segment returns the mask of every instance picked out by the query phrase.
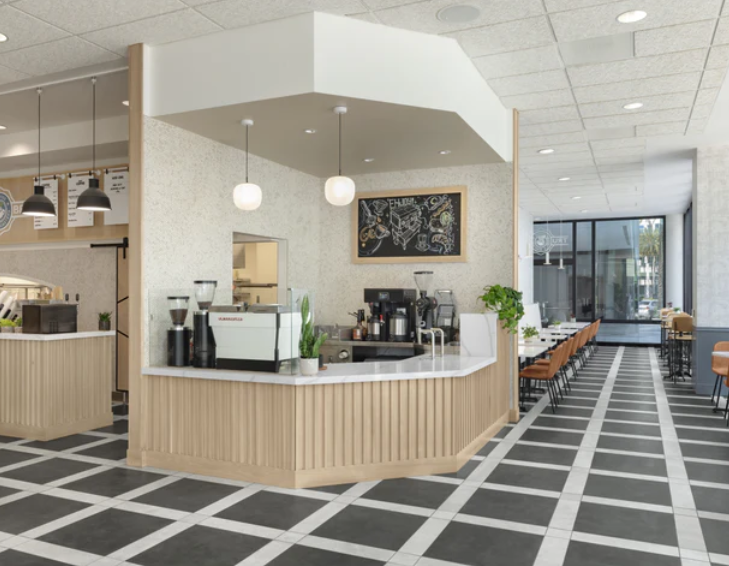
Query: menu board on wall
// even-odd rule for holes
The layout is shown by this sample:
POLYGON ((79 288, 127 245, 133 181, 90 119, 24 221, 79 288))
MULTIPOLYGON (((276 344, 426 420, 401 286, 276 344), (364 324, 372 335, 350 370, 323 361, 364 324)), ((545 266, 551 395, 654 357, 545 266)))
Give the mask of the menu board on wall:
POLYGON ((76 210, 76 206, 78 198, 89 186, 89 182, 90 176, 86 175, 81 176, 69 175, 68 184, 68 195, 67 199, 68 205, 68 216, 67 225, 69 228, 84 227, 94 226, 94 215, 93 211, 76 210))
POLYGON ((115 172, 107 171, 104 180, 104 191, 110 199, 112 210, 104 213, 104 221, 105 225, 117 225, 129 223, 129 196, 128 171, 117 171, 115 172))
POLYGON ((54 229, 58 228, 58 207, 59 203, 58 194, 58 179, 52 178, 54 179, 42 180, 41 184, 44 188, 44 195, 49 198, 53 204, 56 211, 56 215, 51 217, 34 217, 34 229, 37 230, 54 229))

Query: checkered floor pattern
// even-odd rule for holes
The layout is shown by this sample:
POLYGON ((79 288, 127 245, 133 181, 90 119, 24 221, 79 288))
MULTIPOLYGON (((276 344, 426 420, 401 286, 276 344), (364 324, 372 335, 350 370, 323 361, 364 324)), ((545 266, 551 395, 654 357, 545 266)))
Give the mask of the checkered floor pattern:
POLYGON ((295 490, 282 489, 153 469, 137 470, 124 465, 128 421, 118 416, 112 427, 44 443, 0 437, 0 566, 115 565, 164 566, 374 566, 378 565, 427 566, 469 565, 476 566, 696 566, 729 563, 729 432, 721 417, 713 415, 709 398, 694 396, 689 384, 674 385, 661 379, 662 365, 653 349, 602 347, 573 385, 573 389, 553 415, 545 398, 540 399, 517 424, 508 426, 457 474, 295 490))

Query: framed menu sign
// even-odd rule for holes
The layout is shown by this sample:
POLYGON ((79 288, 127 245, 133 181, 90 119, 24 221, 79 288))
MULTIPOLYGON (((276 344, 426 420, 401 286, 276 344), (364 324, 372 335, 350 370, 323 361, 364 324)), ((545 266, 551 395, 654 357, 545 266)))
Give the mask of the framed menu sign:
POLYGON ((358 193, 353 204, 353 263, 416 263, 439 262, 466 262, 466 233, 467 199, 466 186, 440 188, 358 193))
POLYGON ((51 179, 41 180, 40 183, 44 188, 44 195, 50 199, 56 211, 56 216, 37 216, 33 218, 34 229, 37 230, 54 229, 58 228, 58 207, 59 203, 58 192, 58 178, 49 178, 51 179))
POLYGON ((87 175, 81 175, 69 174, 67 186, 68 195, 67 196, 67 207, 68 215, 67 224, 68 228, 87 227, 94 225, 94 212, 86 210, 77 210, 76 206, 78 198, 89 186, 89 181, 91 177, 87 175))

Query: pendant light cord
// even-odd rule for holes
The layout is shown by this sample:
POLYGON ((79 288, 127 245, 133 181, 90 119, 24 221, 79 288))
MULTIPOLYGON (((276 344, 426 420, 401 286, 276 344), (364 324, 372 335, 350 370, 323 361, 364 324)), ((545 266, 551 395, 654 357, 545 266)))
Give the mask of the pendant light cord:
POLYGON ((245 181, 247 185, 249 181, 249 128, 250 126, 246 124, 246 162, 245 181))
POLYGON ((42 88, 37 88, 38 100, 38 185, 42 184, 41 183, 41 98, 42 88))
POLYGON ((92 141, 93 146, 92 153, 92 177, 95 171, 96 145, 96 85, 97 79, 93 76, 92 81, 93 88, 92 119, 93 128, 92 141))
POLYGON ((342 114, 340 113, 338 114, 339 124, 339 129, 338 152, 338 168, 339 176, 343 175, 342 174, 342 168, 341 164, 342 160, 342 114))

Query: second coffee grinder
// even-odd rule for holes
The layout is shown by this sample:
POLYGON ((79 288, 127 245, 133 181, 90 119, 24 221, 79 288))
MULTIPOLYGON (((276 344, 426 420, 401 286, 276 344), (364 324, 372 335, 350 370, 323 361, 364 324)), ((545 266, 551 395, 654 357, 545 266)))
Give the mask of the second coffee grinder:
POLYGON ((200 310, 195 312, 193 316, 193 328, 194 332, 193 343, 193 366, 200 368, 214 368, 216 356, 214 335, 209 323, 209 309, 212 304, 217 285, 217 281, 194 281, 196 301, 200 310))

